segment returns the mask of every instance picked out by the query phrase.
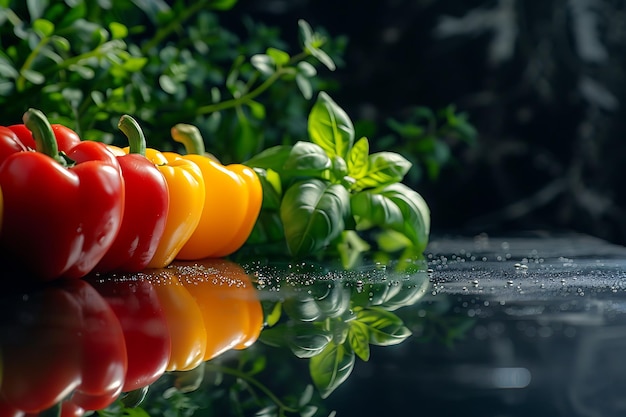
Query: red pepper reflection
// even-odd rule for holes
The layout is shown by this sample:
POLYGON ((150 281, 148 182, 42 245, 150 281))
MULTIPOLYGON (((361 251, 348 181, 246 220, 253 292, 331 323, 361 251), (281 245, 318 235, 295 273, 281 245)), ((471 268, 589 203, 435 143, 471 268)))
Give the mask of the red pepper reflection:
POLYGON ((0 417, 36 414, 53 407, 61 407, 62 415, 82 415, 85 411, 105 408, 116 400, 119 394, 149 386, 167 371, 190 369, 230 349, 241 349, 249 346, 258 338, 264 320, 261 305, 250 279, 239 265, 225 260, 209 260, 195 263, 176 263, 165 269, 124 275, 99 276, 86 280, 60 281, 0 303, 3 320, 0 324, 1 379, 0 384, 0 417), (194 362, 182 360, 193 356, 194 362))
POLYGON ((119 320, 126 344, 128 366, 123 391, 127 392, 147 386, 156 381, 164 372, 170 357, 171 345, 170 334, 164 313, 155 290, 150 282, 140 276, 136 276, 131 279, 112 278, 92 281, 92 284, 113 310, 119 320))
POLYGON ((110 306, 91 285, 80 279, 59 282, 23 296, 19 301, 3 305, 10 320, 4 328, 7 333, 2 336, 3 368, 3 378, 0 390, 2 401, 10 408, 28 413, 36 413, 54 406, 65 398, 84 409, 109 405, 121 391, 126 373, 127 361, 125 340, 118 320, 110 306))

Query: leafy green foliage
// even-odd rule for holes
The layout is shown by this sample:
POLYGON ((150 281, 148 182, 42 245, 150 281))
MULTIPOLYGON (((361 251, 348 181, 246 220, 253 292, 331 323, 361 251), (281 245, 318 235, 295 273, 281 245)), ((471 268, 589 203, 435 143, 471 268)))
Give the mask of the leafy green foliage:
POLYGON ((198 125, 207 142, 207 148, 225 162, 242 161, 268 146, 288 141, 292 143, 304 133, 304 119, 309 99, 324 81, 315 66, 319 63, 332 70, 336 67, 332 55, 339 58, 345 42, 328 38, 316 32, 304 21, 298 22, 302 48, 292 55, 276 30, 247 18, 243 21, 249 37, 245 39, 219 24, 219 15, 236 5, 236 0, 161 1, 153 0, 131 2, 116 0, 97 2, 82 0, 47 2, 7 0, 0 9, 0 100, 5 124, 19 123, 24 110, 36 104, 52 121, 73 128, 85 139, 115 143, 116 122, 121 114, 132 114, 147 128, 149 146, 167 150, 176 146, 169 136, 170 127, 181 121, 198 125))
MULTIPOLYGON (((474 127, 469 123, 467 113, 457 113, 455 106, 450 105, 438 111, 425 107, 414 107, 408 110, 408 116, 402 120, 391 118, 387 121, 387 126, 391 130, 391 134, 381 138, 381 145, 391 149, 397 150, 408 156, 413 164, 419 168, 424 167, 428 178, 434 181, 438 178, 443 167, 454 163, 454 148, 460 144, 475 145, 477 133, 474 127)), ((420 180, 421 171, 415 170, 410 173, 410 179, 413 184, 420 180)))
POLYGON ((369 153, 369 140, 364 137, 355 142, 354 126, 347 114, 327 93, 321 91, 309 114, 308 131, 311 142, 300 141, 293 145, 281 145, 264 150, 245 163, 257 170, 264 184, 264 195, 268 197, 264 205, 264 210, 248 243, 262 245, 266 249, 268 244, 281 244, 283 238, 290 255, 299 258, 326 251, 339 252, 347 268, 354 256, 350 255, 370 246, 359 244, 359 238, 350 232, 362 232, 375 227, 382 230, 393 230, 403 237, 398 242, 416 252, 424 251, 427 243, 430 227, 430 214, 427 204, 419 194, 400 182, 411 168, 411 163, 401 155, 393 152, 369 153))

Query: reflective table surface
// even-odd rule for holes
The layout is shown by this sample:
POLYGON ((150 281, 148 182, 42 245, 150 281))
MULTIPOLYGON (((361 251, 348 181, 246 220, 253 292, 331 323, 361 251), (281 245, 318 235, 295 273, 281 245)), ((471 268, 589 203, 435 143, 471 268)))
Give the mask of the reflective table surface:
POLYGON ((106 411, 85 411, 103 416, 366 416, 626 416, 626 249, 588 236, 535 232, 514 236, 434 236, 423 258, 369 254, 347 270, 334 261, 288 262, 254 258, 177 264, 164 270, 135 274, 91 277, 83 283, 4 292, 0 328, 3 365, 0 386, 0 415, 25 415, 6 403, 19 404, 32 414, 54 402, 107 405, 106 411), (125 366, 118 358, 128 352, 125 366), (104 395, 93 396, 101 385, 104 395))
POLYGON ((586 236, 530 233, 523 236, 498 238, 481 235, 468 238, 456 237, 435 239, 428 248, 427 256, 430 280, 430 291, 415 305, 400 313, 409 324, 414 335, 403 344, 373 353, 373 360, 357 369, 351 380, 336 399, 342 415, 505 416, 626 416, 626 249, 586 236), (353 400, 349 399, 367 398, 371 401, 353 400))

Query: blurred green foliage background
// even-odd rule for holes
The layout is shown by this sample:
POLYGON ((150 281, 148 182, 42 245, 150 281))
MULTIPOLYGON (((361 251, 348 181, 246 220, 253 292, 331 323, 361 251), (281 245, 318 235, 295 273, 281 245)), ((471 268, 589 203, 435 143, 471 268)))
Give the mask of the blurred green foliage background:
MULTIPOLYGON (((343 57, 350 39, 340 33, 330 33, 322 26, 311 29, 315 45, 303 43, 302 21, 296 16, 287 16, 280 22, 251 8, 260 4, 240 4, 235 0, 178 0, 167 2, 160 0, 102 0, 98 1, 68 0, 62 2, 2 0, 0 4, 0 104, 4 110, 1 119, 2 124, 18 123, 27 107, 39 107, 53 122, 64 124, 74 129, 85 139, 116 143, 124 140, 115 127, 121 114, 128 113, 138 120, 146 132, 149 146, 165 149, 175 148, 168 131, 176 123, 190 123, 198 126, 207 142, 207 149, 226 163, 246 160, 263 149, 279 144, 291 144, 306 137, 306 119, 316 94, 322 90, 333 94, 342 90, 342 83, 332 71, 345 66, 343 57)), ((416 183, 425 175, 436 179, 442 167, 452 160, 451 141, 473 141, 476 134, 464 115, 447 105, 436 111, 419 106, 416 99, 401 120, 391 119, 382 132, 365 117, 355 118, 359 135, 378 135, 378 148, 399 148, 416 165, 409 178, 416 183)))

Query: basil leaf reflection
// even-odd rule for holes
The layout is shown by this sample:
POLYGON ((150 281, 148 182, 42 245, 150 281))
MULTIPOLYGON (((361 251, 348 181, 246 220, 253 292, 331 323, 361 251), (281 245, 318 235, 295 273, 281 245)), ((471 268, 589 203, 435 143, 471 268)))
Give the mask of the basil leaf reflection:
POLYGON ((387 346, 401 343, 411 336, 410 330, 394 311, 402 307, 413 305, 419 301, 429 289, 430 284, 425 261, 417 256, 415 259, 399 259, 380 262, 365 260, 349 271, 330 263, 301 262, 296 264, 282 263, 269 263, 250 267, 248 272, 255 276, 266 313, 274 318, 261 333, 259 341, 270 346, 287 349, 297 358, 308 360, 310 377, 320 396, 325 399, 348 378, 354 368, 357 357, 363 361, 370 360, 370 345, 387 346))

